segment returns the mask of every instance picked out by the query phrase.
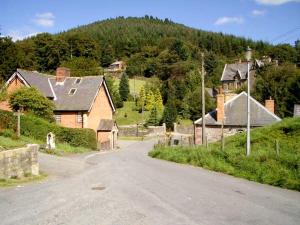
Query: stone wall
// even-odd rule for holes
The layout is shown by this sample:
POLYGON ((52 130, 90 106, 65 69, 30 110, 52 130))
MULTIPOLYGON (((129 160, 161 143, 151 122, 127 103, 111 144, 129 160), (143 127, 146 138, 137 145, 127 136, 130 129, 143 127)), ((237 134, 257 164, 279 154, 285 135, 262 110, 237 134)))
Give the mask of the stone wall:
POLYGON ((145 128, 141 126, 133 125, 125 125, 123 126, 118 126, 118 135, 121 136, 129 137, 132 136, 149 136, 165 134, 166 130, 166 129, 165 125, 161 126, 150 126, 147 128, 145 128))
POLYGON ((177 132, 182 134, 185 134, 194 135, 194 127, 193 123, 192 125, 182 125, 178 124, 176 127, 176 131, 173 132, 177 132))
MULTIPOLYGON (((222 132, 222 130, 220 126, 216 127, 206 127, 205 129, 207 137, 208 142, 215 142, 221 140, 222 132)), ((224 137, 230 136, 236 134, 240 132, 244 132, 245 130, 245 128, 232 127, 225 127, 224 130, 224 137)), ((202 128, 201 126, 197 126, 195 129, 195 144, 202 144, 202 128)))
POLYGON ((30 174, 33 175, 39 175, 38 152, 39 146, 37 145, 27 145, 27 147, 17 149, 2 151, 0 151, 0 179, 19 178, 24 177, 22 176, 30 174))

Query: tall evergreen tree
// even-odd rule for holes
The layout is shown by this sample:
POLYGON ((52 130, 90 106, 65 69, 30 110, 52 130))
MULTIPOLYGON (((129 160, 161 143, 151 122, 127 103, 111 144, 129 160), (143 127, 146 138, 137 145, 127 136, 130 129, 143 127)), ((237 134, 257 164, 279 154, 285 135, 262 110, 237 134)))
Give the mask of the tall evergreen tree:
POLYGON ((149 118, 147 122, 147 125, 156 126, 159 124, 159 118, 158 111, 156 106, 154 106, 151 110, 149 118))
POLYGON ((151 90, 149 90, 146 92, 145 105, 145 110, 150 111, 151 111, 155 104, 155 101, 153 93, 151 90))
POLYGON ((142 112, 144 110, 145 102, 145 89, 143 85, 140 90, 139 95, 137 102, 137 108, 139 112, 142 112))
POLYGON ((164 109, 162 120, 166 125, 167 128, 169 129, 173 129, 173 123, 176 122, 177 116, 177 111, 175 103, 175 100, 173 96, 171 94, 168 99, 164 109))
POLYGON ((129 84, 129 80, 127 74, 124 72, 122 75, 119 86, 119 94, 122 100, 125 101, 128 99, 130 91, 129 84))

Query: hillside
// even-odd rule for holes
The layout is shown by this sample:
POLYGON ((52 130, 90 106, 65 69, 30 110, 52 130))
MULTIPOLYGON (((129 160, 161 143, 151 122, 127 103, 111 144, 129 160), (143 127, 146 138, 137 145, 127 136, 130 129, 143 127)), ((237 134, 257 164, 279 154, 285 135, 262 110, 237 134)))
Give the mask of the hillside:
POLYGON ((196 148, 180 147, 174 148, 158 146, 148 155, 157 158, 167 160, 179 163, 189 164, 224 173, 262 183, 264 183, 300 191, 300 118, 288 118, 278 123, 262 128, 253 129, 251 133, 251 141, 252 145, 251 154, 248 158, 245 153, 245 149, 246 137, 245 133, 239 134, 225 139, 225 151, 221 150, 220 142, 209 144, 208 150, 200 145, 196 148), (278 141, 279 147, 277 153, 275 141, 278 141))

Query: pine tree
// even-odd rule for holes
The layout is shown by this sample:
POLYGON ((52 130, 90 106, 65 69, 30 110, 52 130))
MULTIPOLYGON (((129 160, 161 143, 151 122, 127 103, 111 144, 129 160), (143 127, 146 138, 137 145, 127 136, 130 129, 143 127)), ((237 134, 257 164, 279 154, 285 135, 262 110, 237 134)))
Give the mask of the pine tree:
POLYGON ((125 101, 128 99, 130 91, 129 86, 129 80, 126 73, 123 73, 123 74, 120 81, 119 88, 119 93, 122 100, 125 101))
POLYGON ((137 102, 137 108, 139 112, 142 112, 144 110, 145 102, 145 90, 143 85, 140 90, 139 96, 137 102))
POLYGON ((163 110, 163 102, 161 94, 158 88, 156 88, 153 93, 154 97, 154 100, 155 104, 154 104, 157 109, 158 112, 162 112, 163 110))
POLYGON ((145 110, 150 111, 151 111, 155 104, 154 96, 152 91, 150 90, 149 89, 146 93, 145 104, 145 110))
POLYGON ((151 110, 149 118, 147 122, 147 125, 157 126, 159 122, 158 116, 158 112, 156 107, 154 106, 151 110))
POLYGON ((176 122, 177 116, 177 111, 175 103, 175 100, 173 96, 170 96, 168 99, 164 109, 162 120, 166 125, 166 126, 168 129, 172 129, 173 127, 173 123, 176 122))

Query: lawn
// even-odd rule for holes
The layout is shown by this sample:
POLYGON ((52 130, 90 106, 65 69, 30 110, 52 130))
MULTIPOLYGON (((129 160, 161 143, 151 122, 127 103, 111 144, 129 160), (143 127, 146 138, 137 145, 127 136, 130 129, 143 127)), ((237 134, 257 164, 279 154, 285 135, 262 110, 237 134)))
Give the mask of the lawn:
POLYGON ((225 139, 225 150, 222 151, 220 142, 209 144, 208 149, 202 146, 192 147, 178 147, 174 148, 161 146, 157 146, 148 154, 152 157, 201 167, 258 182, 300 191, 300 118, 288 118, 276 124, 262 128, 253 129, 251 133, 251 155, 247 157, 245 153, 246 138, 246 134, 244 133, 229 137, 225 139), (279 145, 278 151, 276 151, 276 139, 279 145))
POLYGON ((116 114, 115 112, 114 118, 116 121, 118 125, 131 125, 139 123, 146 122, 150 114, 150 112, 146 111, 143 113, 139 113, 139 112, 134 110, 135 104, 134 102, 124 102, 124 107, 117 109, 116 114))
MULTIPOLYGON (((134 96, 134 94, 135 92, 137 96, 138 95, 140 91, 141 87, 145 85, 147 80, 146 78, 142 79, 129 79, 130 94, 134 96)), ((119 85, 120 79, 118 78, 115 79, 115 83, 118 87, 119 85)))

